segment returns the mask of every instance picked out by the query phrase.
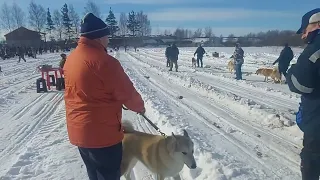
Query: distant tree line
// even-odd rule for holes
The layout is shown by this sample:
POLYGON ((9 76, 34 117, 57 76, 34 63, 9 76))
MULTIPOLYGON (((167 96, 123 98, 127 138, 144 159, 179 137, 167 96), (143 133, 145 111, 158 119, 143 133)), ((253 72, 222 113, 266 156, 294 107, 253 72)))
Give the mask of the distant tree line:
MULTIPOLYGON (((50 8, 46 8, 41 5, 31 1, 28 8, 28 13, 26 13, 15 3, 8 5, 5 1, 0 8, 0 25, 3 30, 10 32, 20 27, 24 26, 39 32, 45 32, 51 40, 62 40, 62 39, 78 37, 80 24, 80 15, 75 10, 72 4, 65 4, 59 9, 51 10, 50 8)), ((121 13, 121 15, 118 23, 111 7, 108 15, 105 19, 102 15, 99 6, 92 0, 88 0, 84 8, 84 13, 81 17, 90 12, 98 17, 105 20, 106 24, 110 27, 111 36, 118 35, 147 36, 151 35, 151 25, 147 15, 142 12, 144 11, 136 12, 132 11, 129 13, 121 13)))
POLYGON ((201 37, 209 38, 214 41, 218 41, 219 44, 226 46, 234 46, 235 43, 238 42, 242 44, 242 46, 283 46, 286 42, 291 46, 302 46, 303 42, 300 37, 300 35, 297 35, 295 31, 285 30, 270 30, 266 32, 252 33, 242 36, 236 36, 231 34, 226 37, 224 37, 221 35, 217 37, 213 32, 213 27, 207 27, 205 28, 198 28, 197 30, 193 31, 189 29, 179 28, 172 32, 172 34, 169 30, 165 30, 161 35, 167 35, 175 36, 179 39, 201 37))

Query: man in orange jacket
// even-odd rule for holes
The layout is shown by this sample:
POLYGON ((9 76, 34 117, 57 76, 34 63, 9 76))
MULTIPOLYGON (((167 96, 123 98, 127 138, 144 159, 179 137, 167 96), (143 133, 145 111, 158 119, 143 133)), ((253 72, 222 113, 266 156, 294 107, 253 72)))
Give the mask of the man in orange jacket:
POLYGON ((124 71, 118 60, 107 54, 106 49, 108 42, 109 29, 105 23, 90 12, 84 18, 81 25, 81 36, 77 47, 68 57, 64 66, 65 84, 65 93, 64 97, 65 101, 68 134, 71 144, 78 146, 82 158, 87 168, 88 175, 91 180, 120 180, 120 168, 122 157, 122 147, 123 131, 121 126, 122 110, 122 105, 124 105, 132 111, 143 114, 145 112, 144 103, 139 93, 137 92, 129 78, 124 71))

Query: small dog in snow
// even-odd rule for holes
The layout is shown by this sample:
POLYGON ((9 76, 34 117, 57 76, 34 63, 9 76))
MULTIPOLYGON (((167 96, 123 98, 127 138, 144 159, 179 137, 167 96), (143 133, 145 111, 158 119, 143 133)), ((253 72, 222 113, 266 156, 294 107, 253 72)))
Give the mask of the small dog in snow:
POLYGON ((231 74, 235 69, 235 65, 233 59, 231 59, 228 63, 228 68, 231 74))
POLYGON ((196 60, 193 56, 192 61, 192 67, 196 67, 196 60))
POLYGON ((263 75, 265 77, 264 82, 268 82, 268 77, 269 77, 276 83, 282 82, 281 79, 280 74, 277 67, 276 67, 272 69, 270 68, 259 68, 256 72, 257 75, 263 75))

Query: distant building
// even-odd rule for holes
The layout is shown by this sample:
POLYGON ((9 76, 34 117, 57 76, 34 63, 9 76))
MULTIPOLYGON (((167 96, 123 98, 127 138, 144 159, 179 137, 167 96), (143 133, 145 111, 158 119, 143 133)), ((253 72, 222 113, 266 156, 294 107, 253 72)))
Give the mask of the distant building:
POLYGON ((6 44, 10 46, 23 47, 33 47, 37 48, 41 46, 42 42, 41 37, 41 35, 45 33, 40 33, 36 31, 30 30, 24 27, 19 27, 21 28, 16 29, 5 35, 4 35, 6 39, 6 44))

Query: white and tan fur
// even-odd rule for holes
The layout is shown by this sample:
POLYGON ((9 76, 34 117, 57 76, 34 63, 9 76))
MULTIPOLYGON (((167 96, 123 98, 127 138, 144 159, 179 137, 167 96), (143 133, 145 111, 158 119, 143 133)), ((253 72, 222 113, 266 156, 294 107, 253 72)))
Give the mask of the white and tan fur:
POLYGON ((191 169, 196 168, 196 163, 193 154, 194 150, 193 147, 193 143, 188 134, 184 129, 184 136, 173 134, 170 136, 165 137, 160 135, 146 134, 148 133, 141 132, 134 130, 133 125, 128 121, 123 121, 124 133, 125 133, 123 141, 123 157, 121 167, 121 173, 127 180, 131 180, 130 175, 131 171, 138 161, 142 163, 152 172, 156 174, 158 180, 163 180, 166 178, 172 177, 176 180, 180 180, 179 172, 181 171, 185 164, 191 169))
POLYGON ((193 56, 192 61, 192 67, 196 67, 196 60, 193 56))
POLYGON ((272 68, 259 68, 256 72, 257 75, 263 75, 265 77, 264 82, 268 82, 268 78, 270 77, 275 83, 282 83, 281 76, 277 67, 273 67, 275 68, 270 69, 272 68))
POLYGON ((231 73, 235 70, 235 66, 234 61, 232 58, 228 63, 228 69, 230 72, 231 73))

